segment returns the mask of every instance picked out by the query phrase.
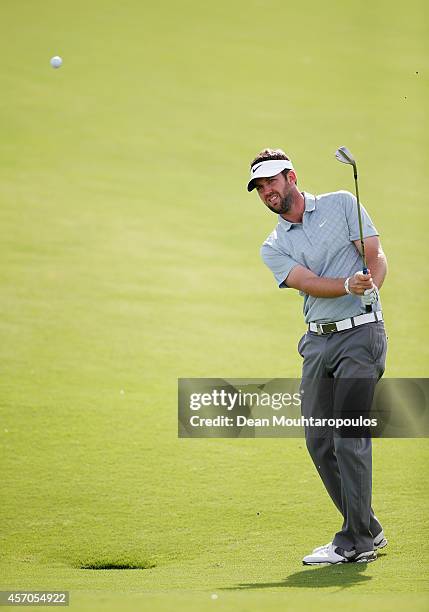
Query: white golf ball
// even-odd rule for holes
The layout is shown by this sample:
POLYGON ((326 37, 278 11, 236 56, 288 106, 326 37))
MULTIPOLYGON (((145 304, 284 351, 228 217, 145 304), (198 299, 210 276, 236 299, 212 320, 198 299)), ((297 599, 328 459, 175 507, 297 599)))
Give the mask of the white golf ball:
POLYGON ((55 56, 50 59, 50 63, 52 67, 56 69, 60 67, 62 67, 61 66, 63 62, 62 58, 59 56, 55 56))
POLYGON ((217 600, 218 599, 218 595, 214 593, 214 594, 211 595, 211 599, 213 600, 217 600))

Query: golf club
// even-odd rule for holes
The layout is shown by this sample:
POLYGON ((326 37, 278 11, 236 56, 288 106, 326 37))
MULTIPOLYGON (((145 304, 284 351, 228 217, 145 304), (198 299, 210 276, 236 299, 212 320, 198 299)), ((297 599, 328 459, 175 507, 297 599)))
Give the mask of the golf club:
MULTIPOLYGON (((357 166, 354 158, 350 151, 344 146, 340 146, 335 153, 336 160, 346 164, 352 165, 353 169, 357 202, 358 215, 361 250, 363 273, 367 275, 368 271, 366 260, 362 224, 361 211, 359 195, 357 166)), ((366 311, 371 313, 372 309, 371 306, 366 306, 366 311)))

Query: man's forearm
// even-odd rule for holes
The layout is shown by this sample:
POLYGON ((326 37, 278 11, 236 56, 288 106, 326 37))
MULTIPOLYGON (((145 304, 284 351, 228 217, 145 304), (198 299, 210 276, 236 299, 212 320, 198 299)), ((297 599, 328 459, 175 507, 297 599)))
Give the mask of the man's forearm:
MULTIPOLYGON (((346 295, 345 282, 346 278, 343 277, 339 278, 319 277, 314 273, 305 267, 298 265, 291 270, 285 281, 287 285, 313 297, 330 298, 336 298, 346 295)), ((364 291, 373 288, 372 276, 357 272, 349 278, 348 286, 349 292, 358 295, 362 295, 364 291)))
POLYGON ((387 273, 387 261, 386 257, 384 253, 381 249, 373 256, 367 258, 367 264, 372 276, 373 282, 376 286, 380 289, 383 284, 385 278, 387 273))
MULTIPOLYGON (((387 260, 383 250, 378 236, 373 236, 365 239, 365 248, 367 267, 369 268, 373 282, 380 289, 387 273, 387 260)), ((359 253, 361 253, 361 247, 360 242, 356 240, 354 243, 359 253)))
MULTIPOLYGON (((298 264, 293 267, 284 281, 287 286, 298 290, 313 297, 328 298, 335 298, 343 296, 347 293, 344 285, 346 278, 336 278, 320 277, 304 266, 298 264)), ((363 295, 365 291, 371 290, 375 284, 379 289, 382 285, 387 271, 387 261, 379 241, 378 236, 373 236, 365 239, 365 248, 367 263, 370 273, 367 275, 357 272, 349 277, 348 286, 349 292, 358 295, 363 295)), ((353 241, 358 251, 361 244, 357 241, 353 241)))
POLYGON ((309 295, 314 297, 333 298, 343 296, 346 294, 344 286, 345 278, 327 278, 314 276, 316 277, 306 279, 302 282, 300 290, 309 295))

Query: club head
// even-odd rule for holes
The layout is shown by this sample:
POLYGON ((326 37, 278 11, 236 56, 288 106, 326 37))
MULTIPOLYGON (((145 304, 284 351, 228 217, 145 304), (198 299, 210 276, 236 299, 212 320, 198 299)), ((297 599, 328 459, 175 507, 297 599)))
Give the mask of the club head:
POLYGON ((349 164, 355 167, 356 163, 350 151, 344 146, 338 148, 335 154, 336 159, 341 162, 347 164, 349 164))

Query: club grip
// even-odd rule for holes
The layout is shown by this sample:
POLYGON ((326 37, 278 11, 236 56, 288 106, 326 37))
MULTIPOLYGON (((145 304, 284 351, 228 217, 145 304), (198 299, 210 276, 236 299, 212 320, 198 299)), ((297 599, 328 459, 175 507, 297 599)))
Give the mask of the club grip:
MULTIPOLYGON (((366 313, 368 313, 372 312, 372 306, 368 305, 366 307, 366 313)), ((368 268, 364 267, 363 269, 363 273, 366 274, 368 274, 368 268)))

